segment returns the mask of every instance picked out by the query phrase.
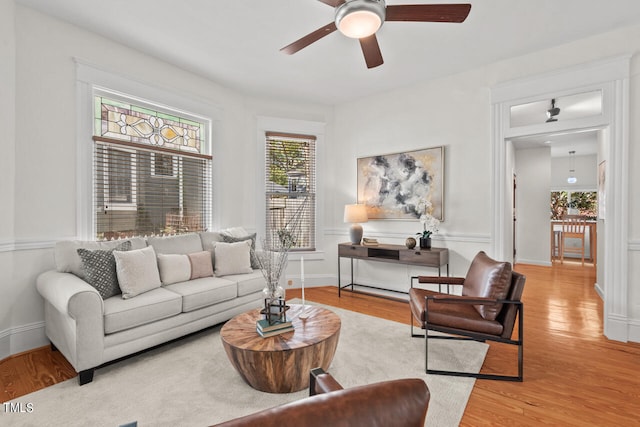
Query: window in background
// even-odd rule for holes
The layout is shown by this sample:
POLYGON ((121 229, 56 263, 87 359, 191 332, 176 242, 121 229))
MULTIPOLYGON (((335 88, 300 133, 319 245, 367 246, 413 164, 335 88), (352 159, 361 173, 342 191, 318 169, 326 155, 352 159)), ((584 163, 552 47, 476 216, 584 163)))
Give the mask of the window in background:
POLYGON ((194 116, 146 105, 141 101, 133 101, 116 94, 100 93, 94 97, 94 203, 94 215, 97 240, 140 236, 182 233, 207 229, 210 220, 211 200, 211 156, 207 154, 205 145, 207 128, 204 120, 200 121, 194 116))
POLYGON ((570 191, 564 190, 562 191, 555 191, 551 192, 551 199, 550 204, 552 220, 561 220, 566 215, 572 213, 585 216, 590 220, 595 220, 597 216, 598 204, 597 195, 597 191, 570 191))
POLYGON ((265 163, 266 215, 266 231, 265 242, 269 247, 274 239, 293 239, 293 245, 291 250, 315 250, 316 174, 316 140, 314 136, 267 132, 266 137, 265 163), (299 225, 294 228, 294 235, 290 235, 292 223, 299 220, 299 225))

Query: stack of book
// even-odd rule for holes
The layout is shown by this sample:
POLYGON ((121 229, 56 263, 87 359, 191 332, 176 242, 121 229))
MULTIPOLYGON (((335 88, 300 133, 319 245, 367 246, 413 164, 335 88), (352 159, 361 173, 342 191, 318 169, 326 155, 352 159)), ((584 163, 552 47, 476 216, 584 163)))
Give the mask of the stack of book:
POLYGON ((291 320, 280 321, 276 321, 270 324, 267 319, 261 319, 257 321, 256 328, 258 334, 264 338, 292 331, 294 330, 291 320))

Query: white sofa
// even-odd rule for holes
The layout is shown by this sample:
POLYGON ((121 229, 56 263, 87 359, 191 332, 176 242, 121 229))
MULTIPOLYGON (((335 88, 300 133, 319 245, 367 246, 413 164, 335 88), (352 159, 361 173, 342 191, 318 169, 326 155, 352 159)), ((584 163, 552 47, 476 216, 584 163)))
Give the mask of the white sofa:
MULTIPOLYGON (((91 382, 96 368, 104 364, 225 321, 242 312, 259 307, 263 304, 263 289, 266 283, 259 269, 251 269, 247 273, 197 278, 157 287, 126 299, 121 294, 103 298, 96 288, 85 281, 85 267, 78 253, 78 248, 109 250, 122 242, 94 242, 64 241, 57 244, 55 250, 56 270, 43 273, 37 278, 37 288, 45 301, 45 324, 46 334, 53 346, 59 350, 79 373, 80 385, 91 382)), ((161 254, 191 254, 207 250, 211 252, 212 264, 216 271, 221 271, 216 265, 215 248, 225 235, 218 232, 202 232, 169 237, 132 238, 130 251, 139 250, 151 246, 160 260, 161 254)))

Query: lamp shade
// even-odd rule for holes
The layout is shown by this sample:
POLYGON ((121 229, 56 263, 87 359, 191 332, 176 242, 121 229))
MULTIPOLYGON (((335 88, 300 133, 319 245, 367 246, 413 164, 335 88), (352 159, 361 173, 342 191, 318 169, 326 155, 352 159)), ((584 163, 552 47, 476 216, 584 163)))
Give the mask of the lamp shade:
POLYGON ((353 204, 349 205, 345 205, 344 216, 344 223, 363 223, 368 221, 367 211, 366 210, 366 206, 361 204, 353 204))

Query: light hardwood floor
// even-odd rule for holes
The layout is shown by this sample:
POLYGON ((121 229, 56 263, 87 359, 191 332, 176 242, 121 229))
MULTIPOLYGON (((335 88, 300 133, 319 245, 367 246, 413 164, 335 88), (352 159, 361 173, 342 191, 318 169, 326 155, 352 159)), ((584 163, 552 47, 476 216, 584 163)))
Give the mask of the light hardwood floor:
MULTIPOLYGON (((527 276, 523 299, 525 316, 525 367, 523 383, 477 380, 460 425, 467 426, 496 425, 630 426, 640 424, 640 344, 609 341, 603 336, 602 315, 602 302, 594 291, 595 269, 565 262, 551 267, 517 265, 515 269, 527 276)), ((3 386, 3 393, 0 397, 3 402, 73 377, 76 373, 60 355, 45 347, 0 361, 0 382, 3 386)), ((336 287, 307 288, 306 296, 309 300, 409 324, 410 317, 408 304, 359 294, 343 293, 339 299, 336 287)), ((500 370, 505 366, 515 372, 515 353, 513 348, 492 344, 482 371, 500 370)), ((300 291, 290 290, 287 298, 300 297, 300 291)))

